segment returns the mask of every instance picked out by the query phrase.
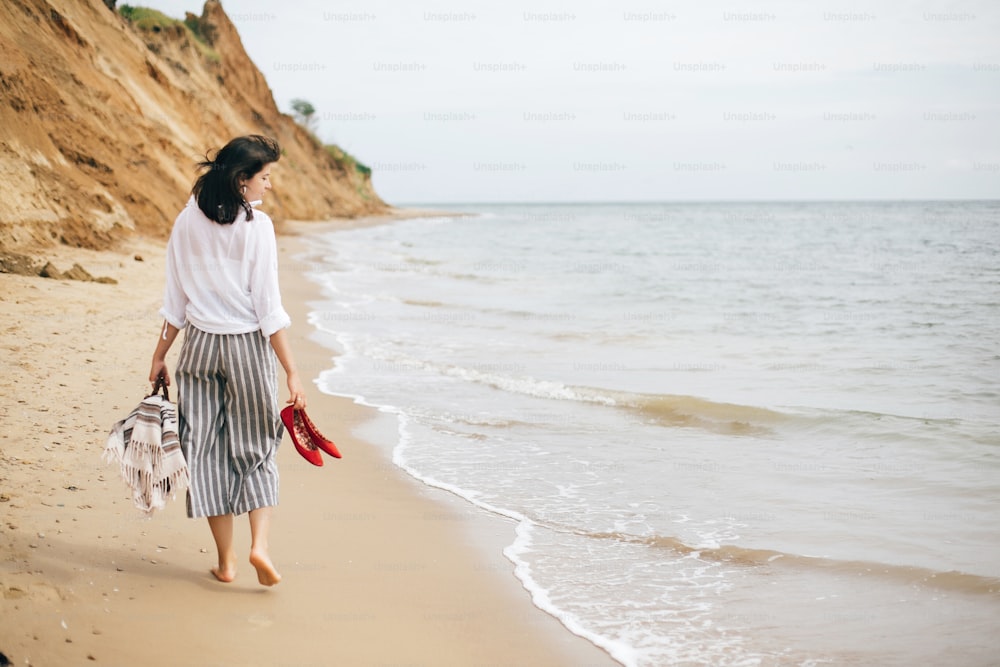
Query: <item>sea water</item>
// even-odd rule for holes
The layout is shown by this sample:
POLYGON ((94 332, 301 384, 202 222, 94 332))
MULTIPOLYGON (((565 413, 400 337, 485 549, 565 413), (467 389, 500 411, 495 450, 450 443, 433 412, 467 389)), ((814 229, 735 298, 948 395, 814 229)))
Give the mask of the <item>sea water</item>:
POLYGON ((627 665, 990 665, 1000 659, 1000 202, 849 202, 845 203, 712 203, 461 206, 456 215, 416 219, 319 235, 308 258, 327 299, 310 316, 340 355, 318 380, 324 392, 357 397, 394 415, 400 434, 387 456, 408 474, 518 522, 505 554, 536 604, 627 665))

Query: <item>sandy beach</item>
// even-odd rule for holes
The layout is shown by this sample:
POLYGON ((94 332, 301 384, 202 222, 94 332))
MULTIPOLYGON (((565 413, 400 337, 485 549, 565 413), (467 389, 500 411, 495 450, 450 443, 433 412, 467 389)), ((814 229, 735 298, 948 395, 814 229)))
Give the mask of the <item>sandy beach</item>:
MULTIPOLYGON (((320 428, 337 443, 344 457, 315 469, 298 456, 286 434, 279 456, 282 484, 271 536, 272 557, 284 578, 277 588, 260 587, 248 562, 249 531, 244 517, 237 522, 237 544, 244 562, 234 584, 213 580, 214 548, 206 522, 186 519, 181 496, 149 520, 135 511, 116 469, 100 460, 108 430, 148 392, 146 377, 158 326, 164 262, 163 242, 133 238, 120 252, 95 252, 58 247, 44 253, 61 270, 78 262, 93 275, 115 278, 117 285, 0 275, 0 311, 3 317, 0 465, 0 651, 15 665, 560 665, 611 665, 612 659, 533 606, 500 551, 514 531, 508 520, 472 514, 466 504, 406 477, 388 460, 395 426, 375 410, 310 389, 309 412, 320 428), (351 432, 363 423, 366 438, 386 441, 366 442, 351 432)), ((299 368, 310 379, 332 364, 333 353, 315 342, 307 317, 310 301, 320 298, 319 288, 303 277, 304 232, 359 222, 286 223, 279 238, 282 292, 293 321, 291 335, 299 368)), ((172 371, 181 345, 177 342, 167 359, 172 371)))

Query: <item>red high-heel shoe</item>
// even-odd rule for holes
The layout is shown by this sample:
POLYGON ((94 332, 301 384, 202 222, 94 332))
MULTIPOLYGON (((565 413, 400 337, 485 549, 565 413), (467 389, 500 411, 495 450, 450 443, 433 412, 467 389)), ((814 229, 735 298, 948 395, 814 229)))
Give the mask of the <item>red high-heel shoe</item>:
POLYGON ((304 409, 297 411, 304 423, 305 429, 309 434, 314 445, 318 447, 328 454, 336 458, 342 458, 340 453, 335 444, 320 433, 315 425, 307 415, 304 409))
POLYGON ((303 419, 304 413, 293 409, 293 406, 287 406, 281 410, 280 414, 282 422, 285 426, 298 453, 310 463, 316 466, 322 466, 323 462, 320 452, 314 443, 306 427, 303 419))

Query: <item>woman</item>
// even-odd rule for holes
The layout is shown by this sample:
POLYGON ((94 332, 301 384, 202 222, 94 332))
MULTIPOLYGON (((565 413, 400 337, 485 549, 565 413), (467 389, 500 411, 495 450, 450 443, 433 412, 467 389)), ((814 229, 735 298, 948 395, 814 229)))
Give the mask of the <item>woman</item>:
POLYGON ((234 138, 211 159, 198 165, 206 170, 195 182, 190 199, 175 221, 167 248, 166 288, 161 313, 165 321, 151 362, 150 383, 162 376, 170 383, 165 357, 180 329, 187 328, 177 365, 179 436, 192 480, 187 497, 188 517, 206 517, 217 547, 218 563, 211 573, 222 583, 235 579, 237 559, 233 543, 234 516, 248 512, 252 539, 250 560, 262 585, 271 586, 282 580, 268 555, 268 535, 271 512, 278 499, 278 474, 275 455, 283 433, 277 402, 276 356, 287 376, 288 402, 296 409, 306 408, 306 399, 285 332, 291 321, 282 306, 278 282, 276 242, 271 218, 254 208, 270 188, 270 170, 281 154, 277 142, 261 135, 234 138))

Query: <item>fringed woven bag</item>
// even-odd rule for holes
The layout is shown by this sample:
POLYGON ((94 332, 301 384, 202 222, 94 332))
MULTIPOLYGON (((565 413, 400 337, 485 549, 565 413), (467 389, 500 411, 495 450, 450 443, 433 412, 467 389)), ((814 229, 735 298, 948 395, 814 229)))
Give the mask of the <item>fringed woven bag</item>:
POLYGON ((189 472, 179 443, 176 406, 169 401, 169 392, 161 376, 150 394, 124 419, 112 426, 102 458, 107 462, 119 464, 122 478, 131 491, 134 504, 140 510, 147 514, 164 507, 168 498, 175 498, 178 492, 186 490, 189 484, 189 472))

